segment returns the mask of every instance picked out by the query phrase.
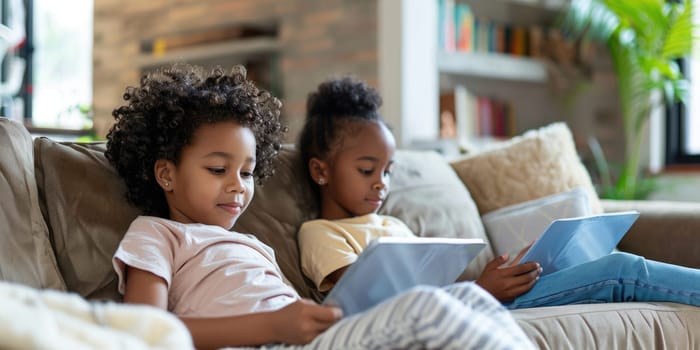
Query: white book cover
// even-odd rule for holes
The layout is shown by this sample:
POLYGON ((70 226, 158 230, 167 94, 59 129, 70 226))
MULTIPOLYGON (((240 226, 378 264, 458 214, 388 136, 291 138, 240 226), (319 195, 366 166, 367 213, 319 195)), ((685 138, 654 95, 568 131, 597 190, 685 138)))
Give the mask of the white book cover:
POLYGON ((444 286, 453 283, 487 244, 481 239, 440 238, 434 237, 381 237, 371 242, 344 274, 325 299, 323 304, 331 304, 339 306, 347 316, 366 310, 391 297, 418 285, 444 286))

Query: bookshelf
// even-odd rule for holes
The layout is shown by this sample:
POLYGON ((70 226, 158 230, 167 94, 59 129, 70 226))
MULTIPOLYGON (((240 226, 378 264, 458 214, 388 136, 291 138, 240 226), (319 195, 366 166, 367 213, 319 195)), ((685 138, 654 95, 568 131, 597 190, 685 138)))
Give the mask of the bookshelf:
MULTIPOLYGON (((593 100, 600 98, 595 90, 565 107, 562 88, 555 86, 561 76, 552 60, 529 56, 521 51, 517 56, 507 52, 445 50, 442 44, 440 3, 444 1, 451 1, 455 4, 469 4, 474 14, 504 25, 549 27, 554 24, 562 8, 569 0, 403 0, 379 0, 378 5, 378 61, 379 89, 384 99, 383 114, 393 129, 400 147, 443 150, 460 149, 459 140, 470 137, 473 144, 489 144, 490 137, 466 134, 478 130, 477 126, 466 127, 459 125, 457 139, 446 139, 442 129, 441 101, 447 92, 464 93, 489 97, 511 110, 513 124, 503 128, 510 135, 570 117, 593 120, 594 114, 611 108, 593 100)), ((461 103, 456 109, 471 108, 469 103, 461 103)), ((455 116, 454 123, 464 120, 455 116)))
POLYGON ((451 136, 460 148, 473 149, 475 145, 487 145, 492 141, 513 136, 525 130, 545 123, 544 118, 555 119, 557 103, 548 91, 550 81, 551 57, 553 45, 565 49, 570 45, 570 52, 562 51, 560 59, 565 60, 569 53, 573 64, 573 44, 566 43, 561 34, 551 29, 567 0, 435 0, 437 4, 437 54, 436 65, 438 78, 440 137, 451 136), (446 126, 455 131, 443 131, 446 126))

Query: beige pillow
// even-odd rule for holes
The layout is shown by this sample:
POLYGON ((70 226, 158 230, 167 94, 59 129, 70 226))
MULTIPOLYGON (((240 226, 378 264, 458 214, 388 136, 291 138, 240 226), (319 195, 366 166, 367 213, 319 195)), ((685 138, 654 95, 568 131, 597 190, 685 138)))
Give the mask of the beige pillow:
POLYGON ((111 259, 121 239, 131 222, 140 212, 128 203, 125 196, 125 184, 104 156, 105 143, 84 144, 72 143, 59 143, 42 137, 34 140, 36 174, 39 191, 42 201, 42 210, 49 224, 52 241, 60 270, 70 291, 74 291, 85 297, 116 300, 121 298, 116 287, 116 274, 112 269, 111 259))
MULTIPOLYGON (((469 192, 443 157, 432 151, 399 150, 396 154, 390 194, 379 213, 397 217, 403 221, 419 236, 429 236, 471 238, 481 238, 489 243, 476 206, 469 192)), ((491 247, 487 246, 469 266, 462 279, 476 279, 486 265, 494 256, 491 247)))
POLYGON ((0 210, 0 280, 12 281, 38 288, 49 288, 62 290, 66 288, 57 266, 56 259, 49 240, 49 232, 40 209, 33 163, 32 141, 29 132, 19 123, 0 117, 0 197, 3 201, 0 210))
POLYGON ((592 213, 602 213, 602 208, 587 170, 582 163, 576 150, 571 132, 565 123, 559 122, 538 129, 529 131, 493 149, 472 155, 453 161, 451 165, 468 188, 482 215, 500 208, 553 194, 570 190, 576 187, 583 187, 588 195, 592 213))

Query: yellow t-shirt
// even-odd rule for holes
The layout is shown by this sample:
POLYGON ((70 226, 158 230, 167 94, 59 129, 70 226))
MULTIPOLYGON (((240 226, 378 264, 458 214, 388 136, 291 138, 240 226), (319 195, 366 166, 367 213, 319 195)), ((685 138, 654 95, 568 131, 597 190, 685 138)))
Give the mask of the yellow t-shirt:
POLYGON ((400 220, 394 217, 375 214, 370 214, 362 216, 332 221, 323 219, 308 221, 301 225, 298 235, 298 241, 301 258, 301 265, 303 273, 312 280, 320 291, 330 290, 333 286, 332 282, 326 280, 327 276, 339 269, 355 262, 358 256, 371 241, 379 237, 392 236, 415 236, 411 230, 400 220))

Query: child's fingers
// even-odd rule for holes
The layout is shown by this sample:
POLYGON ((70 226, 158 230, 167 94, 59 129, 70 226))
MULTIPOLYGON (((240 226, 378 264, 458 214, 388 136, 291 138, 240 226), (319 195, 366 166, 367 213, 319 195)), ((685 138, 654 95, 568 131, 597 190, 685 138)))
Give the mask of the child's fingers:
POLYGON ((504 254, 498 256, 493 260, 488 263, 485 267, 484 270, 493 270, 498 268, 508 261, 509 254, 504 254))
POLYGON ((342 311, 340 308, 333 306, 320 306, 314 313, 313 317, 315 320, 325 324, 330 324, 334 323, 342 317, 342 311))
POLYGON ((538 271, 540 267, 539 263, 533 262, 526 262, 528 263, 524 263, 517 265, 508 267, 506 271, 507 271, 509 275, 513 276, 517 276, 529 273, 534 271, 538 271))
POLYGON ((515 259, 513 259, 509 266, 512 266, 518 264, 522 258, 527 252, 529 250, 533 243, 530 243, 519 252, 515 259))

